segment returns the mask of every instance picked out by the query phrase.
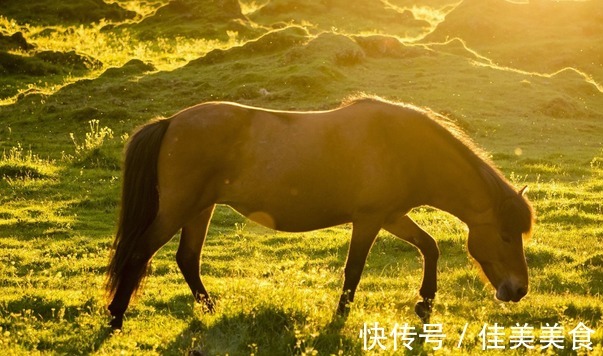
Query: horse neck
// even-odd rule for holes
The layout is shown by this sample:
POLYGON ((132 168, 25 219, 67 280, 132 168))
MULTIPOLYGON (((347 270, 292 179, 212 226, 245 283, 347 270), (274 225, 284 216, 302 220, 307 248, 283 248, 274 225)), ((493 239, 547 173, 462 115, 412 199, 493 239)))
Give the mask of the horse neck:
POLYGON ((478 167, 465 156, 452 150, 447 150, 438 154, 439 162, 431 167, 435 171, 428 175, 433 178, 427 180, 425 185, 429 193, 427 205, 449 212, 470 226, 480 224, 489 223, 495 220, 496 206, 498 200, 496 196, 496 185, 493 179, 501 179, 493 172, 489 172, 490 167, 478 167))

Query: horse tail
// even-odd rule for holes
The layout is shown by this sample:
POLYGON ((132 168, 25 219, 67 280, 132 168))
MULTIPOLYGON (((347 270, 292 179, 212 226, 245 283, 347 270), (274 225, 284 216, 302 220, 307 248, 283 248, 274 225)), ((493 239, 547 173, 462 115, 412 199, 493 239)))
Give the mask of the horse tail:
MULTIPOLYGON (((109 298, 113 297, 127 270, 128 262, 135 252, 140 239, 156 217, 159 205, 159 197, 157 188, 158 180, 158 158, 162 140, 170 123, 170 119, 161 119, 143 126, 136 131, 130 139, 125 152, 125 161, 123 171, 121 206, 118 228, 114 242, 107 272, 106 288, 109 298)), ((139 277, 138 283, 144 276, 144 272, 139 277)))

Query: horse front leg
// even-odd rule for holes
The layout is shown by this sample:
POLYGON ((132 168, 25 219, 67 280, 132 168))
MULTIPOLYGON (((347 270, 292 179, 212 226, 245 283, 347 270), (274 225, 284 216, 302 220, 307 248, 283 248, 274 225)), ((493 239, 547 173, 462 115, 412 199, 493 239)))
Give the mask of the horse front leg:
POLYGON ((184 278, 191 290, 196 302, 200 303, 204 306, 205 310, 211 313, 214 311, 214 304, 209 295, 200 277, 200 259, 201 253, 215 205, 212 205, 204 210, 196 217, 186 224, 183 227, 179 246, 176 257, 177 262, 184 278))
POLYGON ((430 317, 437 288, 437 263, 440 253, 436 241, 427 233, 423 230, 411 219, 405 215, 400 215, 386 222, 384 229, 401 239, 417 247, 423 256, 423 277, 419 293, 422 298, 415 306, 415 312, 421 319, 423 323, 428 323, 430 317))
POLYGON ((336 314, 340 316, 345 316, 349 311, 349 303, 353 302, 356 289, 359 283, 360 278, 369 252, 381 227, 380 221, 373 221, 376 219, 368 219, 353 222, 353 230, 347 258, 344 271, 344 280, 343 291, 340 297, 337 309, 336 314))

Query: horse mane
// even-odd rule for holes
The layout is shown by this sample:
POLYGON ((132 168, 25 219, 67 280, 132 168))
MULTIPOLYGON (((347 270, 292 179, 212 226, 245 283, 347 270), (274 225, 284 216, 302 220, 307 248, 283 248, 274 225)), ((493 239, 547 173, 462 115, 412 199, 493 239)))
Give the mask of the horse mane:
POLYGON ((465 158, 481 177, 488 188, 499 210, 499 214, 504 230, 512 231, 519 230, 527 239, 531 234, 534 218, 533 208, 529 202, 522 194, 518 193, 496 166, 487 153, 474 142, 452 119, 429 109, 408 104, 389 101, 377 96, 362 94, 348 97, 342 103, 342 107, 363 102, 382 103, 402 107, 416 112, 425 118, 425 122, 465 158))
POLYGON ((447 117, 428 110, 426 114, 431 120, 434 127, 439 127, 437 130, 441 132, 443 137, 457 149, 480 175, 485 183, 488 187, 498 206, 498 211, 503 230, 510 232, 518 232, 523 233, 526 238, 531 236, 534 217, 533 209, 528 200, 524 197, 522 193, 518 192, 495 165, 486 152, 474 143, 465 132, 447 117))

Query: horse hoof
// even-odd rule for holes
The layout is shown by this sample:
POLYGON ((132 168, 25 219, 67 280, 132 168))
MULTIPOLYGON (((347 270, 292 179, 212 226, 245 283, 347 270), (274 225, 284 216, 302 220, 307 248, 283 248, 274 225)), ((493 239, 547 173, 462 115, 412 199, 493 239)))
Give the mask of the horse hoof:
POLYGON ((432 306, 430 302, 424 300, 419 302, 415 305, 415 312, 417 316, 421 319, 423 323, 428 323, 431 314, 432 308, 432 306))
POLYGON ((111 328, 113 331, 120 330, 122 329, 123 325, 123 317, 113 317, 109 324, 111 328))
POLYGON ((203 312, 207 313, 212 314, 215 312, 215 305, 213 301, 208 297, 204 297, 199 300, 200 305, 201 304, 203 312))
POLYGON ((346 319, 349 314, 351 309, 351 302, 350 302, 346 300, 340 300, 337 307, 335 314, 336 317, 342 318, 346 319))
POLYGON ((345 306, 343 307, 338 307, 336 311, 336 317, 343 318, 347 318, 350 312, 350 308, 349 306, 345 306))
POLYGON ((205 303, 207 304, 203 304, 203 311, 206 313, 210 314, 214 314, 215 312, 215 308, 213 304, 214 303, 209 304, 205 303))

